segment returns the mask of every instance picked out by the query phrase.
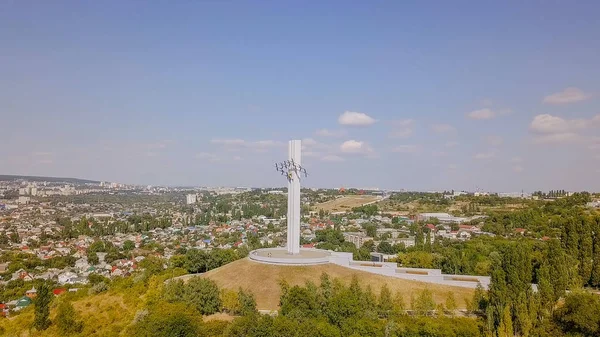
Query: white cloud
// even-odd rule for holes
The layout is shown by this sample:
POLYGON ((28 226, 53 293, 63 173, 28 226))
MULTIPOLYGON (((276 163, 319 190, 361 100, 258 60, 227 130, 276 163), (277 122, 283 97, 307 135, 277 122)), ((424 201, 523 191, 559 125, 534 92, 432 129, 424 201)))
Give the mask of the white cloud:
POLYGON ((342 153, 357 154, 364 154, 371 153, 373 150, 365 142, 361 141, 351 140, 347 140, 349 141, 346 141, 340 145, 340 150, 342 153))
POLYGON ((530 125, 530 129, 535 132, 540 133, 565 133, 585 128, 587 123, 586 120, 581 119, 577 119, 567 120, 560 117, 553 116, 548 114, 542 114, 534 117, 534 118, 530 125))
POLYGON ((459 166, 455 164, 448 164, 447 168, 450 170, 457 170, 459 166))
POLYGON ((502 142, 504 141, 502 137, 494 135, 489 135, 485 137, 485 141, 489 144, 493 146, 498 146, 504 143, 502 142))
POLYGON ((326 137, 337 138, 342 137, 346 135, 346 131, 344 130, 334 130, 324 129, 320 129, 315 132, 315 136, 326 137))
POLYGON ((413 153, 417 152, 418 148, 416 145, 400 145, 395 147, 390 151, 397 153, 413 153))
POLYGON ((407 119, 403 120, 392 121, 393 130, 390 134, 389 136, 393 138, 405 138, 410 137, 413 133, 414 124, 414 120, 410 119, 407 119))
POLYGON ((523 167, 519 165, 515 165, 513 168, 513 171, 516 172, 521 172, 525 169, 523 167))
POLYGON ((496 116, 496 112, 488 108, 483 108, 485 109, 476 110, 469 113, 467 115, 468 118, 478 120, 486 120, 494 118, 496 116))
POLYGON ((521 157, 515 156, 516 157, 512 157, 510 161, 513 163, 521 163, 523 161, 521 157))
POLYGON ((322 161, 333 162, 341 162, 345 159, 337 155, 326 155, 321 158, 322 161))
POLYGON ((364 113, 358 112, 346 111, 339 116, 338 120, 339 124, 349 126, 366 126, 374 124, 376 120, 364 113))
POLYGON ((452 133, 456 132, 456 128, 454 126, 447 124, 433 124, 431 127, 432 130, 437 133, 443 134, 452 133))
POLYGON ((456 147, 459 143, 455 141, 449 141, 444 144, 445 147, 450 148, 456 147))
POLYGON ((589 120, 583 119, 566 119, 548 114, 536 115, 530 125, 530 129, 534 134, 534 143, 542 144, 547 143, 564 143, 584 141, 587 138, 580 132, 588 128, 596 126, 596 116, 589 120))
POLYGON ((562 91, 547 96, 543 98, 543 103, 555 105, 572 103, 582 101, 590 98, 591 96, 584 92, 580 89, 575 87, 568 87, 562 91))
POLYGON ((491 159, 495 157, 495 154, 492 152, 486 152, 482 153, 479 153, 475 154, 473 158, 479 160, 486 160, 491 159))

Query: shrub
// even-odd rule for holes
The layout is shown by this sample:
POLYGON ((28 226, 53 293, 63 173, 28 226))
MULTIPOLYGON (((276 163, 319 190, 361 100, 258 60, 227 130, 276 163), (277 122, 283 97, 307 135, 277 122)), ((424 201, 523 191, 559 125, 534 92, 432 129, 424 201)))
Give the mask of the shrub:
POLYGON ((101 293, 108 290, 109 288, 107 284, 103 282, 101 282, 91 287, 88 292, 89 295, 93 295, 101 293))
POLYGON ((195 337, 201 334, 201 319, 198 312, 182 303, 173 304, 165 303, 151 309, 148 314, 139 321, 133 325, 131 336, 142 337, 195 337))

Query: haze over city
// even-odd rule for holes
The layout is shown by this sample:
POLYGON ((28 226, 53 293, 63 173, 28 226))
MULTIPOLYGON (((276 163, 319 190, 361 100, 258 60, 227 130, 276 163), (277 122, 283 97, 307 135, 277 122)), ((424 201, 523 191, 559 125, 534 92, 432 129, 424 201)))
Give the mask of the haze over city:
POLYGON ((541 2, 432 2, 380 4, 333 1, 327 3, 209 2, 146 3, 114 1, 57 3, 10 1, 0 4, 0 117, 3 127, 0 136, 0 174, 73 177, 132 184, 177 185, 282 186, 287 183, 273 169, 273 163, 286 158, 288 139, 303 139, 303 163, 311 174, 303 184, 310 187, 369 187, 424 190, 455 189, 505 191, 562 189, 600 191, 600 86, 599 3, 541 2))

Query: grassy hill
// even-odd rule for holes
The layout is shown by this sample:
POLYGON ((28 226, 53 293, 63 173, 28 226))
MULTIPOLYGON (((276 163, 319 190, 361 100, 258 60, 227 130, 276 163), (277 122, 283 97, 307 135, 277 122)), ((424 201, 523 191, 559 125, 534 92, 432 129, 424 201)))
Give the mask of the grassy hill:
MULTIPOLYGON (((320 277, 323 272, 327 273, 332 278, 338 278, 347 285, 355 274, 362 286, 370 285, 377 294, 385 282, 393 293, 401 292, 407 305, 412 294, 417 296, 420 291, 427 288, 432 291, 434 299, 437 303, 444 303, 448 292, 453 292, 459 308, 465 308, 466 299, 472 299, 474 291, 466 288, 438 285, 416 281, 393 278, 355 270, 332 264, 309 266, 283 266, 258 263, 245 258, 210 271, 202 275, 215 281, 220 287, 235 290, 241 288, 249 290, 255 295, 258 309, 269 310, 277 310, 280 296, 280 290, 279 281, 283 279, 291 285, 303 285, 307 281, 311 281, 318 285, 320 281, 320 277)), ((181 278, 189 278, 189 275, 181 278)))
MULTIPOLYGON (((303 285, 307 280, 319 285, 321 273, 326 272, 332 278, 336 278, 348 285, 355 274, 363 288, 369 284, 377 295, 383 284, 387 284, 393 293, 400 292, 408 306, 412 294, 416 294, 427 287, 433 294, 434 300, 438 303, 443 303, 449 291, 453 293, 459 308, 465 308, 465 299, 473 297, 473 290, 462 288, 436 285, 413 281, 392 278, 355 270, 332 264, 313 266, 280 266, 257 263, 245 258, 205 273, 199 276, 212 279, 219 287, 238 291, 240 287, 251 291, 255 296, 258 310, 277 310, 280 296, 279 280, 285 280, 291 285, 303 285)), ((88 295, 87 289, 76 293, 70 293, 54 300, 50 308, 50 317, 54 322, 59 301, 70 300, 76 310, 78 319, 84 322, 83 330, 78 336, 130 336, 131 329, 138 315, 146 308, 150 308, 163 306, 163 293, 165 282, 173 274, 166 272, 146 280, 138 275, 114 281, 110 286, 110 290, 97 295, 88 295)), ((63 336, 55 323, 48 330, 40 332, 31 329, 33 318, 33 305, 8 319, 0 318, 0 336, 21 337, 54 337, 63 336)), ((221 313, 202 318, 206 322, 231 321, 234 317, 221 313)), ((184 271, 179 269, 174 276, 181 275, 184 271)), ((196 275, 185 275, 180 277, 186 279, 196 275)))

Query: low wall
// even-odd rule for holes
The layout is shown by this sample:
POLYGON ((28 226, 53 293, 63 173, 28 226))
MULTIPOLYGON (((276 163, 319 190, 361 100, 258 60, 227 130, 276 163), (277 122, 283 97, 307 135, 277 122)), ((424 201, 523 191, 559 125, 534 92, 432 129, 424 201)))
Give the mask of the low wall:
POLYGON ((252 260, 263 263, 281 265, 317 265, 330 263, 331 252, 323 250, 313 249, 301 249, 301 253, 299 255, 287 256, 281 254, 282 250, 281 248, 266 248, 253 251, 250 252, 249 257, 252 260), (314 253, 323 253, 319 256, 301 257, 303 251, 314 253), (274 254, 270 256, 264 256, 259 254, 259 250, 262 254, 272 252, 274 254))
POLYGON ((384 262, 353 261, 351 257, 345 256, 344 257, 332 258, 330 262, 353 269, 372 273, 385 276, 430 283, 444 285, 455 286, 475 289, 479 283, 484 289, 488 289, 490 282, 490 277, 486 276, 462 275, 456 275, 442 274, 441 269, 411 268, 406 268, 402 267, 398 268, 396 263, 384 262))

